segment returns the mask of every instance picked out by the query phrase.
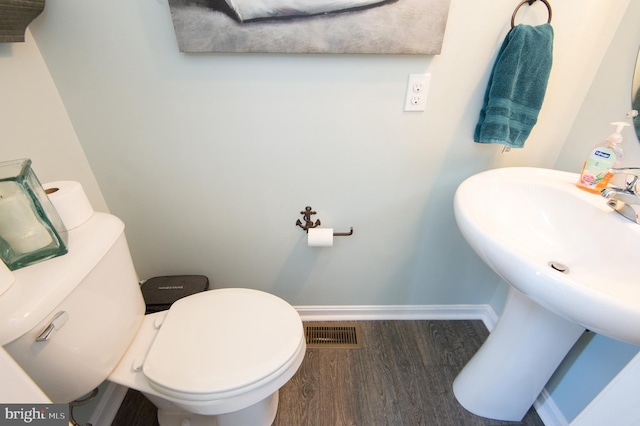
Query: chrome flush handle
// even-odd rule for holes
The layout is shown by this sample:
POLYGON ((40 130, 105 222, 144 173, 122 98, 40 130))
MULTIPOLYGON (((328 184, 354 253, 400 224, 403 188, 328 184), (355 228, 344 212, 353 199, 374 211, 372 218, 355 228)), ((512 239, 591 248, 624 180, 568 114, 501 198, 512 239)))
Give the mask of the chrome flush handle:
POLYGON ((54 332, 62 327, 67 321, 69 317, 68 313, 65 311, 59 311, 53 318, 50 323, 40 335, 36 338, 36 342, 48 341, 52 336, 54 332))

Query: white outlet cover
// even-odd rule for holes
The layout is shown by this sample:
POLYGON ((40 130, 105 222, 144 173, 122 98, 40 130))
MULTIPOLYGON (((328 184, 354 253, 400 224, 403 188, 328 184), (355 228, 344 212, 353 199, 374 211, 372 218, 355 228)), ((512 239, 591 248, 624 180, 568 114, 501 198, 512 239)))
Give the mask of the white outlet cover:
POLYGON ((404 111, 425 111, 426 107, 428 90, 430 82, 431 74, 427 73, 422 74, 410 74, 408 80, 405 101, 404 111))

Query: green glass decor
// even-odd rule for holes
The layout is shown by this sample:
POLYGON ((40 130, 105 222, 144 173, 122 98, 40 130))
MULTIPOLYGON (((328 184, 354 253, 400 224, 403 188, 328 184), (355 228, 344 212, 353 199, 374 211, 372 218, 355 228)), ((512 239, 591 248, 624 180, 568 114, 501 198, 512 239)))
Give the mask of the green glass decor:
POLYGON ((67 253, 67 232, 61 219, 56 211, 31 167, 31 159, 21 159, 4 162, 0 162, 0 256, 10 270, 14 270, 67 253))

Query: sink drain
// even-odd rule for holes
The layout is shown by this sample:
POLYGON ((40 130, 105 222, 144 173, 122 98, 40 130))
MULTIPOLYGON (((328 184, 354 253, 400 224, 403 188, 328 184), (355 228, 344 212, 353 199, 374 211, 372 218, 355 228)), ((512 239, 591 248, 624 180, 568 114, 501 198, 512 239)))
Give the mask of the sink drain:
POLYGON ((548 265, 553 269, 562 273, 569 273, 569 268, 565 265, 559 262, 555 261, 550 261, 548 265))

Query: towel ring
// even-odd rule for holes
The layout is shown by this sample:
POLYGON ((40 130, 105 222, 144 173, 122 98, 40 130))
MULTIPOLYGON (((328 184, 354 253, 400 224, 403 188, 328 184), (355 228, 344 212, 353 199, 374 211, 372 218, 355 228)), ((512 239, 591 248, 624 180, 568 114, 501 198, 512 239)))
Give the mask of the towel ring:
MULTIPOLYGON (((523 0, 522 2, 518 4, 518 5, 514 11, 511 20, 511 28, 513 29, 515 25, 515 18, 520 8, 525 4, 529 4, 530 7, 537 0, 523 0)), ((551 23, 552 17, 552 10, 550 5, 547 0, 541 0, 545 5, 547 7, 548 13, 548 19, 547 23, 551 23)))

